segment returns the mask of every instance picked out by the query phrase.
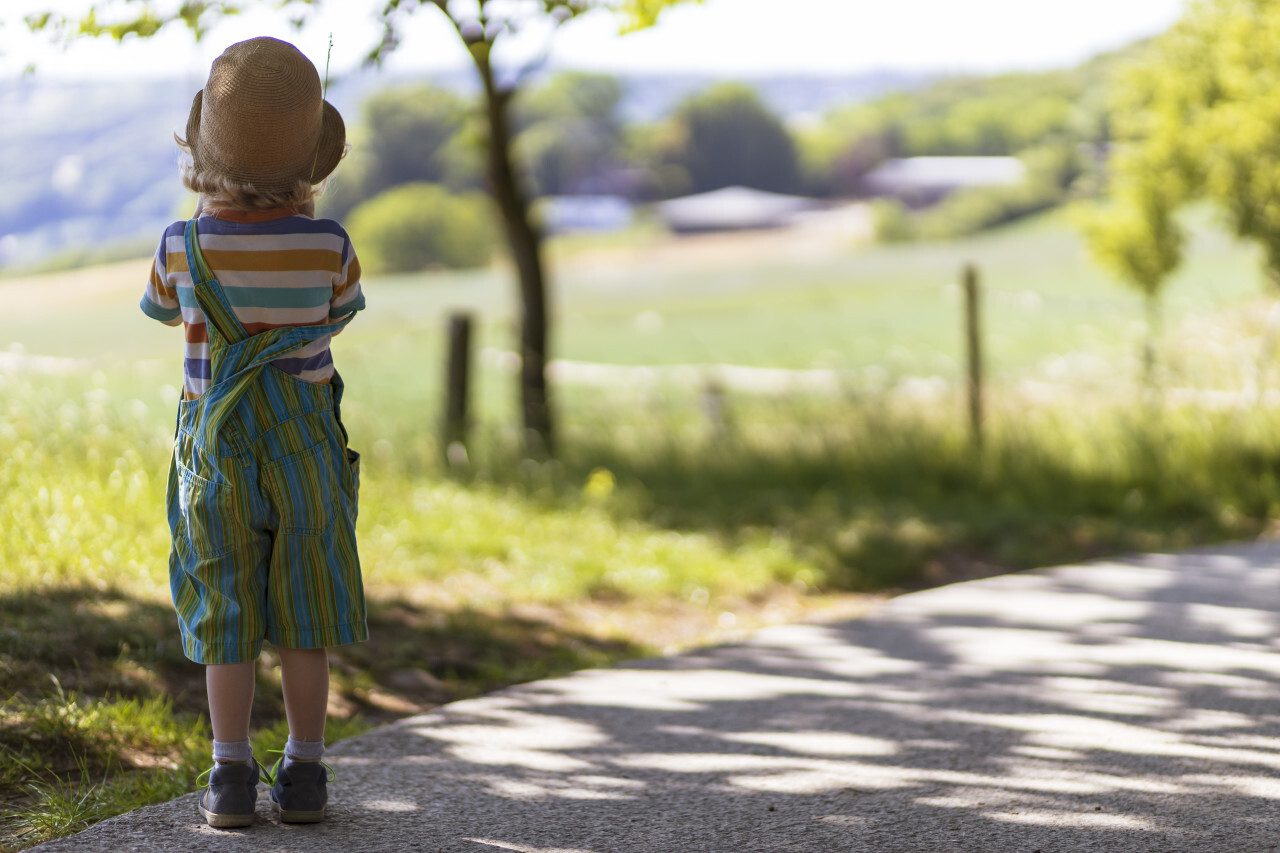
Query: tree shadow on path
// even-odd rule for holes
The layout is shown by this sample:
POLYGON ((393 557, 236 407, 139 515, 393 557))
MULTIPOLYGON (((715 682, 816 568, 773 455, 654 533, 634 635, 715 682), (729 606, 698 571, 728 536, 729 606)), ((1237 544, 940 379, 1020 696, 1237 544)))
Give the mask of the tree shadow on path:
MULTIPOLYGON (((339 774, 329 821, 318 827, 280 827, 264 808, 258 826, 243 833, 221 833, 202 827, 187 798, 127 817, 130 837, 155 840, 134 849, 521 851, 528 853, 620 853, 624 851, 1094 851, 1266 851, 1280 849, 1280 559, 1280 546, 1255 545, 1131 559, 1000 577, 898 598, 867 619, 842 624, 768 629, 741 644, 538 682, 438 709, 342 744, 332 755, 339 774)), ((47 850, 105 849, 108 823, 47 850)))

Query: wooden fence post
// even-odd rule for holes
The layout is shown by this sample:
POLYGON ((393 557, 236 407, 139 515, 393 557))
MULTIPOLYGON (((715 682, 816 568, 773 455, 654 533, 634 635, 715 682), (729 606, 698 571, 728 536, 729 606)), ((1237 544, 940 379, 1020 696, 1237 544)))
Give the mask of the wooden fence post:
POLYGON ((729 414, 727 410, 726 389, 719 379, 714 376, 710 376, 706 380, 702 390, 701 401, 704 412, 708 419, 713 440, 717 442, 723 441, 729 433, 729 414))
POLYGON ((445 412, 443 426, 442 451, 447 464, 456 467, 467 464, 469 378, 470 374, 470 347, 472 319, 468 313, 459 312, 451 315, 448 321, 448 341, 445 412))
POLYGON ((983 445, 983 372, 981 345, 979 272, 973 264, 967 264, 963 271, 963 285, 965 297, 965 330, 967 346, 967 389, 971 436, 974 448, 980 450, 983 445))

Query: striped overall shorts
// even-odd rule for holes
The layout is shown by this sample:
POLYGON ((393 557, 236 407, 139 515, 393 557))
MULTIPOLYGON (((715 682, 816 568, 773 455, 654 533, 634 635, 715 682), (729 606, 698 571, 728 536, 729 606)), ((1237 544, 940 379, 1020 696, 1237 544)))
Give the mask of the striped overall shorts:
POLYGON ((343 387, 336 372, 330 385, 302 381, 270 364, 318 338, 341 330, 351 318, 322 326, 282 327, 252 336, 245 331, 200 251, 195 220, 186 225, 185 248, 197 300, 206 316, 212 367, 211 386, 201 397, 180 403, 166 499, 171 534, 170 585, 187 658, 206 665, 256 660, 264 639, 285 648, 321 648, 367 640, 366 611, 355 535, 359 455, 349 450, 339 408, 343 387))

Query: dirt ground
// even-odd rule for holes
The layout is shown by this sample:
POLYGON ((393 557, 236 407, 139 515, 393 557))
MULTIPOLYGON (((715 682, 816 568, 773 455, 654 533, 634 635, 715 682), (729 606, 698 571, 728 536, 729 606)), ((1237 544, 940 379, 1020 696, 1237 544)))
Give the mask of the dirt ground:
POLYGON ((741 264, 745 261, 764 260, 776 262, 799 261, 846 252, 852 247, 869 244, 873 238, 873 221, 870 207, 862 202, 804 214, 791 226, 777 229, 678 235, 660 232, 634 245, 589 248, 575 252, 563 261, 570 268, 583 271, 643 264, 659 268, 712 268, 741 264))

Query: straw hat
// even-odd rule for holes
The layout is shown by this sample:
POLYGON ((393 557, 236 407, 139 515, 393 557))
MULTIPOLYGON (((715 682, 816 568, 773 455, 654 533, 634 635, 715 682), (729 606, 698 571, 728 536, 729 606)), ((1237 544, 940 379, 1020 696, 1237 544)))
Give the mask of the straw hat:
POLYGON ((294 190, 300 180, 317 185, 336 168, 345 147, 345 127, 339 112, 323 98, 319 76, 313 64, 293 44, 263 36, 232 44, 214 61, 206 85, 193 99, 185 135, 198 173, 219 174, 263 192, 288 192, 294 190))

